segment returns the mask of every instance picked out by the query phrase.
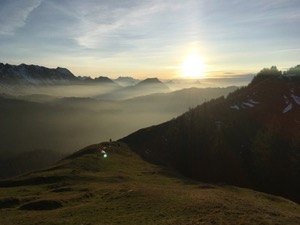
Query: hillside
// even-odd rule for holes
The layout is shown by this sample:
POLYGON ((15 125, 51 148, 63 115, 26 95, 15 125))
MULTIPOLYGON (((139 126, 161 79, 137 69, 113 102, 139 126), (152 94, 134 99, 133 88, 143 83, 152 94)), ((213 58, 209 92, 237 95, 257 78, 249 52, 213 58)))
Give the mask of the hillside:
POLYGON ((122 139, 126 143, 146 160, 162 165, 170 165, 177 169, 187 176, 206 182, 220 182, 247 187, 284 196, 299 202, 300 178, 300 90, 300 82, 299 75, 295 73, 296 67, 283 74, 274 67, 270 69, 265 69, 260 72, 247 87, 241 88, 230 95, 226 98, 222 97, 205 103, 168 122, 140 130, 122 139))
POLYGON ((170 169, 149 164, 141 159, 124 144, 119 142, 109 142, 89 146, 77 152, 61 161, 53 167, 42 171, 35 172, 13 179, 0 182, 0 218, 1 224, 10 225, 54 224, 59 225, 90 225, 123 224, 130 225, 151 224, 155 225, 178 224, 184 225, 211 224, 282 224, 297 225, 300 221, 300 208, 297 204, 282 198, 257 192, 251 190, 224 185, 213 185, 205 183, 196 182, 183 177, 170 169), (106 150, 108 158, 101 157, 101 150, 106 150))

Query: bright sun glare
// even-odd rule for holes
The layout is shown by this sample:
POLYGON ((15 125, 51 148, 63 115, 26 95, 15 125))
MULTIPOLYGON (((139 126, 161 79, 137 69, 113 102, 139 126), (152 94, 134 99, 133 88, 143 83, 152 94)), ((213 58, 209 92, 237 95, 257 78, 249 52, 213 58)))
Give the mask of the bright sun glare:
POLYGON ((190 55, 186 57, 181 67, 181 76, 187 78, 202 78, 205 76, 204 71, 204 63, 202 57, 198 55, 190 55))

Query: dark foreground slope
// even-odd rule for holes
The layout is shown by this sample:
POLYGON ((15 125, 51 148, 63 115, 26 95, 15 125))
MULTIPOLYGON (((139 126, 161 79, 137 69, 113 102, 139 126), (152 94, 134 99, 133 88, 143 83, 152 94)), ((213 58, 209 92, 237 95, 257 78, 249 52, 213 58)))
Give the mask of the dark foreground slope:
POLYGON ((170 165, 177 169, 185 175, 206 182, 220 182, 247 187, 287 197, 300 203, 300 74, 282 74, 275 68, 262 70, 248 86, 240 89, 231 94, 226 98, 219 98, 203 104, 170 121, 157 126, 146 128, 136 132, 122 139, 126 143, 146 160, 162 165, 170 165))
POLYGON ((228 186, 220 186, 194 182, 184 178, 170 170, 149 164, 142 160, 125 145, 121 143, 114 142, 94 145, 88 147, 63 160, 55 166, 46 170, 36 172, 10 180, 0 182, 0 224, 11 225, 41 224, 46 225, 77 225, 138 224, 165 224, 194 224, 292 224, 296 225, 300 223, 300 208, 297 204, 285 199, 245 189, 228 186), (102 158, 100 152, 104 148, 108 154, 108 158, 102 158))

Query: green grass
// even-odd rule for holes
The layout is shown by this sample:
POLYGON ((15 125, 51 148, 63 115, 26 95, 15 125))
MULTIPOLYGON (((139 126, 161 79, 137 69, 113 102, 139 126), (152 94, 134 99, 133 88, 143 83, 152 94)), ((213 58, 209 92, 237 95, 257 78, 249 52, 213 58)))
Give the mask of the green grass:
POLYGON ((165 224, 187 225, 208 224, 240 225, 253 224, 300 224, 300 208, 297 204, 282 198, 232 186, 221 186, 196 182, 183 177, 168 168, 162 168, 143 161, 123 144, 112 142, 90 146, 63 160, 53 167, 46 170, 36 172, 4 182, 0 182, 0 225, 30 225, 34 224, 57 225, 99 225, 122 224, 130 225, 165 224), (100 152, 105 146, 109 158, 102 158, 100 152))

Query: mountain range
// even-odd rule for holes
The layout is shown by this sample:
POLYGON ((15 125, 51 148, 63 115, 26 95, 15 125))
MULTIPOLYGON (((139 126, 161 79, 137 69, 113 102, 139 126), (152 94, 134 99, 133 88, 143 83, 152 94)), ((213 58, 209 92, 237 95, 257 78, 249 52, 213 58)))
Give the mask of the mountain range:
POLYGON ((0 84, 5 85, 34 85, 32 86, 41 85, 62 85, 79 84, 94 83, 98 84, 100 83, 118 85, 107 77, 101 76, 93 79, 89 77, 78 77, 65 68, 58 67, 54 69, 36 65, 25 65, 27 64, 13 65, 0 63, 0 84))
POLYGON ((32 65, 21 64, 17 66, 13 65, 0 63, 0 83, 5 84, 13 85, 17 84, 22 85, 34 85, 57 84, 65 84, 71 82, 78 80, 68 69, 62 68, 59 67, 55 69, 51 69, 44 67, 32 65))
MULTIPOLYGON (((76 96, 76 91, 86 90, 95 94, 88 97, 92 97, 105 100, 121 100, 134 97, 156 93, 163 93, 171 91, 169 87, 158 79, 156 78, 148 78, 144 80, 139 80, 129 77, 120 77, 117 79, 113 80, 107 77, 102 76, 94 78, 88 77, 76 76, 67 69, 59 67, 55 69, 46 68, 41 66, 21 64, 17 66, 13 65, 0 63, 0 91, 12 95, 48 95, 48 93, 55 93, 59 95, 60 92, 64 93, 69 90, 76 96)), ((65 97, 63 93, 60 97, 65 97)))

